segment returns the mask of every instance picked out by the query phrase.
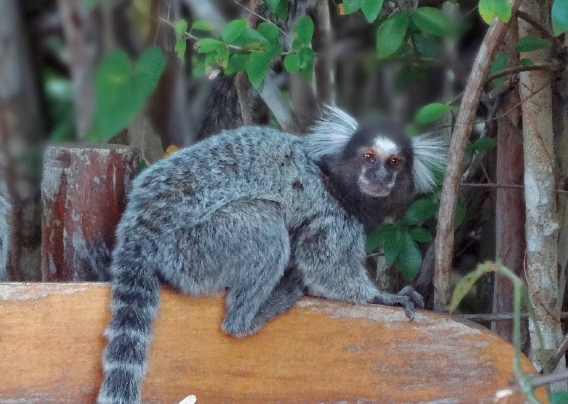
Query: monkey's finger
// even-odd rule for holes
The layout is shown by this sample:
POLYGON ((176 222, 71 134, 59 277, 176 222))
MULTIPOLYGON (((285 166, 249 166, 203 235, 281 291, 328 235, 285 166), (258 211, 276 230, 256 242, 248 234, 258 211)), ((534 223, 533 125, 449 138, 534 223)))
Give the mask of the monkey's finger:
POLYGON ((409 300, 411 299, 406 300, 402 304, 405 310, 405 315, 411 320, 409 321, 413 321, 415 317, 414 304, 409 300))
POLYGON ((422 309, 425 307, 425 303, 423 298, 412 286, 408 285, 403 288, 398 294, 401 295, 409 296, 412 301, 417 308, 422 309))

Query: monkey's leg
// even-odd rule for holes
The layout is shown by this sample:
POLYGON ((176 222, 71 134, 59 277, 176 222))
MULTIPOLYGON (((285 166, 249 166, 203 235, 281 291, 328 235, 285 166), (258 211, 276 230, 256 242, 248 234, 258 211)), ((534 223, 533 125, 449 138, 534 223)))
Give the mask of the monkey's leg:
POLYGON ((158 261, 163 263, 159 270, 161 279, 166 283, 186 293, 197 295, 209 294, 228 289, 226 300, 226 315, 221 328, 229 334, 241 336, 253 333, 259 327, 254 327, 252 323, 260 308, 267 300, 283 275, 290 258, 290 244, 289 237, 278 203, 262 200, 239 200, 220 208, 204 223, 188 228, 182 226, 170 235, 161 252, 164 256, 158 257, 158 261))
POLYGON ((298 300, 305 295, 305 288, 301 279, 301 275, 296 268, 288 268, 284 276, 280 280, 267 300, 263 303, 253 321, 252 328, 256 331, 268 321, 285 312, 298 300))

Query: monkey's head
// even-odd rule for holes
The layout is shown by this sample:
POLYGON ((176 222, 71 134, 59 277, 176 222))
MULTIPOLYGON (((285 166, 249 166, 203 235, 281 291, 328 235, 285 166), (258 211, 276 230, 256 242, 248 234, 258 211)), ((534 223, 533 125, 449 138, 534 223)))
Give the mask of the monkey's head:
POLYGON ((385 121, 359 124, 350 116, 337 108, 327 108, 323 116, 314 127, 308 138, 308 151, 311 157, 316 160, 335 188, 335 195, 346 204, 359 204, 364 210, 404 210, 413 199, 415 194, 429 192, 435 187, 434 170, 442 168, 445 163, 446 147, 440 139, 430 135, 408 137, 399 125, 385 121))
POLYGON ((371 197, 380 198, 389 196, 395 187, 412 192, 414 187, 412 175, 413 159, 412 147, 410 140, 397 126, 387 123, 361 124, 345 146, 342 152, 333 159, 332 165, 337 165, 340 171, 333 170, 336 174, 340 174, 352 184, 357 184, 359 191, 363 194, 371 197))

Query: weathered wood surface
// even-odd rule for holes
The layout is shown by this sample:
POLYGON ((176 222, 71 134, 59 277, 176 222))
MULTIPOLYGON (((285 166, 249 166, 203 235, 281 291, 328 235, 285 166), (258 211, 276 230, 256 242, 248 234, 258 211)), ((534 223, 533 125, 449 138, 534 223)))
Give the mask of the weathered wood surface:
MULTIPOLYGON (((257 335, 240 340, 225 335, 219 330, 223 314, 223 300, 219 297, 193 298, 164 291, 150 354, 148 374, 143 387, 144 403, 177 403, 190 394, 198 396, 196 403, 493 403, 495 392, 507 386, 512 377, 512 346, 485 330, 457 322, 447 317, 427 312, 418 312, 414 322, 408 322, 400 308, 357 306, 311 298, 303 299, 288 313, 269 323, 257 335)), ((109 317, 109 286, 104 284, 0 284, 0 403, 93 403, 101 378, 100 356, 105 343, 102 334, 109 317)), ((522 396, 516 395, 498 403, 523 403, 522 396)), ((522 362, 527 371, 535 371, 525 357, 522 362)))
POLYGON ((114 243, 114 233, 126 204, 127 196, 132 182, 138 171, 138 151, 132 147, 117 145, 82 145, 49 146, 45 151, 42 187, 42 269, 44 281, 53 282, 100 280, 95 261, 90 251, 99 251, 105 247, 110 251, 114 243))

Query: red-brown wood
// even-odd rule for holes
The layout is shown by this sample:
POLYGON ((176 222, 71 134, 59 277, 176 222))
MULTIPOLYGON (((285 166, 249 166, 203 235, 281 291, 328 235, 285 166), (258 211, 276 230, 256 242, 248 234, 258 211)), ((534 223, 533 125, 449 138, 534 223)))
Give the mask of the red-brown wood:
POLYGON ((49 146, 45 152, 42 191, 43 212, 42 217, 42 269, 44 281, 71 281, 94 280, 87 254, 87 246, 103 242, 108 246, 114 245, 114 232, 125 206, 127 193, 138 169, 138 152, 131 147, 114 145, 49 146))
MULTIPOLYGON (((241 340, 222 334, 220 326, 224 310, 222 297, 194 298, 164 291, 149 358, 148 373, 143 386, 143 399, 146 404, 177 403, 190 394, 197 395, 197 404, 224 403, 493 403, 496 391, 507 387, 512 377, 512 346, 485 329, 456 321, 446 316, 419 311, 414 322, 409 322, 402 309, 379 306, 360 306, 311 298, 302 299, 292 310, 268 324, 255 335, 241 340)), ((65 403, 82 404, 93 403, 101 380, 101 355, 105 342, 102 333, 108 321, 109 286, 102 284, 0 284, 0 403, 65 403)), ((497 402, 515 404, 525 401, 520 394, 497 402)), ((522 362, 526 372, 535 372, 530 363, 524 356, 522 362)))

